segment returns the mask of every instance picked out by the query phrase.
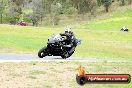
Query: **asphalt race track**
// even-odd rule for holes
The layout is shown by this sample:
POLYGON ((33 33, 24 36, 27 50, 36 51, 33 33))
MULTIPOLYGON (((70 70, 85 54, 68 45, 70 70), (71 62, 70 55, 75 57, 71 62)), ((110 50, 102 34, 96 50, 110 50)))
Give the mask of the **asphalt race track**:
POLYGON ((90 58, 76 57, 72 57, 65 59, 60 58, 62 57, 56 56, 58 57, 54 56, 48 56, 43 58, 39 58, 37 55, 36 53, 36 55, 30 54, 22 54, 8 53, 0 53, 0 62, 21 62, 36 61, 81 61, 86 62, 84 61, 93 62, 105 62, 103 61, 112 62, 131 62, 127 60, 122 60, 108 59, 102 59, 90 58))

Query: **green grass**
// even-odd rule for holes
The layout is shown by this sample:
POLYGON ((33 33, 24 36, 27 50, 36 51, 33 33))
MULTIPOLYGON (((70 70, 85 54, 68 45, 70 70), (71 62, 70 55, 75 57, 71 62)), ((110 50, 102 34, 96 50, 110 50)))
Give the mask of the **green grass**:
POLYGON ((36 52, 36 49, 40 49, 40 47, 43 47, 44 43, 46 43, 48 37, 56 31, 48 30, 49 29, 43 30, 42 28, 26 27, 13 26, 5 25, 0 25, 0 40, 2 41, 0 45, 1 48, 5 48, 9 49, 13 50, 11 49, 15 50, 15 49, 19 51, 24 50, 25 52, 28 51, 32 52, 36 52))
POLYGON ((128 26, 126 27, 132 28, 131 25, 132 21, 132 17, 123 17, 119 18, 113 18, 100 21, 102 20, 98 20, 94 22, 92 22, 88 24, 83 25, 82 28, 87 29, 91 29, 91 30, 93 29, 100 30, 98 29, 103 30, 112 30, 110 29, 114 30, 118 30, 122 28, 124 26, 128 26))
POLYGON ((118 11, 110 12, 112 13, 102 14, 104 15, 99 17, 101 18, 98 18, 93 21, 89 21, 88 23, 82 24, 80 28, 94 30, 119 30, 121 27, 126 26, 130 28, 131 30, 132 28, 132 24, 131 26, 132 22, 132 8, 130 7, 128 8, 127 8, 123 10, 122 9, 118 11))
MULTIPOLYGON (((74 31, 77 37, 82 39, 82 44, 77 47, 76 50, 76 51, 73 56, 86 57, 104 58, 121 59, 128 59, 130 60, 132 56, 132 32, 124 33, 126 32, 114 31, 96 31, 94 30, 92 31, 80 29, 81 30, 76 29, 72 30, 74 31)), ((47 38, 50 36, 54 33, 58 33, 64 31, 60 29, 52 29, 40 27, 24 27, 16 26, 4 25, 0 25, 0 46, 1 52, 6 52, 25 53, 33 53, 37 54, 38 50, 42 48, 45 44, 46 46, 47 38)))

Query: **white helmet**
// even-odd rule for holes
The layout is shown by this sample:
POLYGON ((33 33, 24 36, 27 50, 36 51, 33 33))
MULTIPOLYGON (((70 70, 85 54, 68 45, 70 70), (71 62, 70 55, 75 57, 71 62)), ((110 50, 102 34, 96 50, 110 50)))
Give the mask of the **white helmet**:
POLYGON ((124 30, 128 28, 125 26, 124 25, 122 29, 124 29, 124 30))
POLYGON ((69 27, 65 29, 65 32, 70 33, 72 32, 72 29, 69 27))

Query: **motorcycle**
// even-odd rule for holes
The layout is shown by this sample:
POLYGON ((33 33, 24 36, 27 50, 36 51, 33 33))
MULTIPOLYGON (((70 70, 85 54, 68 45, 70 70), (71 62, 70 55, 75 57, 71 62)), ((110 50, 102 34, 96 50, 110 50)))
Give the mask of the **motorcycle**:
POLYGON ((47 46, 43 47, 40 51, 39 49, 38 56, 40 58, 42 58, 46 56, 60 56, 64 59, 69 58, 75 51, 76 46, 80 44, 81 44, 81 40, 79 39, 75 39, 75 44, 76 42, 75 46, 70 46, 65 47, 66 44, 67 46, 66 37, 67 36, 62 36, 59 34, 54 35, 56 34, 53 35, 48 39, 47 46), (73 47, 74 47, 72 50, 72 52, 68 53, 71 49, 73 47))

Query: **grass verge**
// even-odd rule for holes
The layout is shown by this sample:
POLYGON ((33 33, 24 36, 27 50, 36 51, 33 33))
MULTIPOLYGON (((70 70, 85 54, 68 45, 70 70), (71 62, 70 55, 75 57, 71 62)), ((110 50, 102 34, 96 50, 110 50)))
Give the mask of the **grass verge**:
POLYGON ((128 74, 132 75, 132 66, 130 62, 120 63, 102 62, 94 63, 90 62, 76 62, 78 61, 65 62, 59 61, 61 62, 54 62, 50 61, 52 62, 32 62, 14 63, 1 63, 0 66, 0 83, 1 81, 0 87, 3 88, 11 87, 13 88, 17 88, 22 87, 29 88, 79 88, 81 87, 86 88, 90 87, 91 88, 131 88, 132 86, 131 82, 130 84, 87 84, 83 86, 78 85, 75 78, 76 76, 76 68, 80 65, 82 65, 86 70, 88 74, 128 74))
MULTIPOLYGON (((82 44, 80 45, 76 48, 76 52, 72 55, 78 57, 89 57, 100 58, 111 59, 109 58, 116 59, 127 59, 131 60, 132 54, 132 32, 127 32, 129 33, 117 31, 109 31, 103 30, 103 31, 80 29, 75 29, 73 30, 76 36, 82 40, 82 44)), ((37 54, 38 51, 44 46, 45 46, 48 38, 49 37, 54 33, 58 33, 63 32, 63 30, 58 28, 53 29, 55 28, 48 29, 50 28, 36 27, 24 27, 16 26, 4 25, 0 25, 0 52, 6 52, 23 53, 32 53, 37 54)))

